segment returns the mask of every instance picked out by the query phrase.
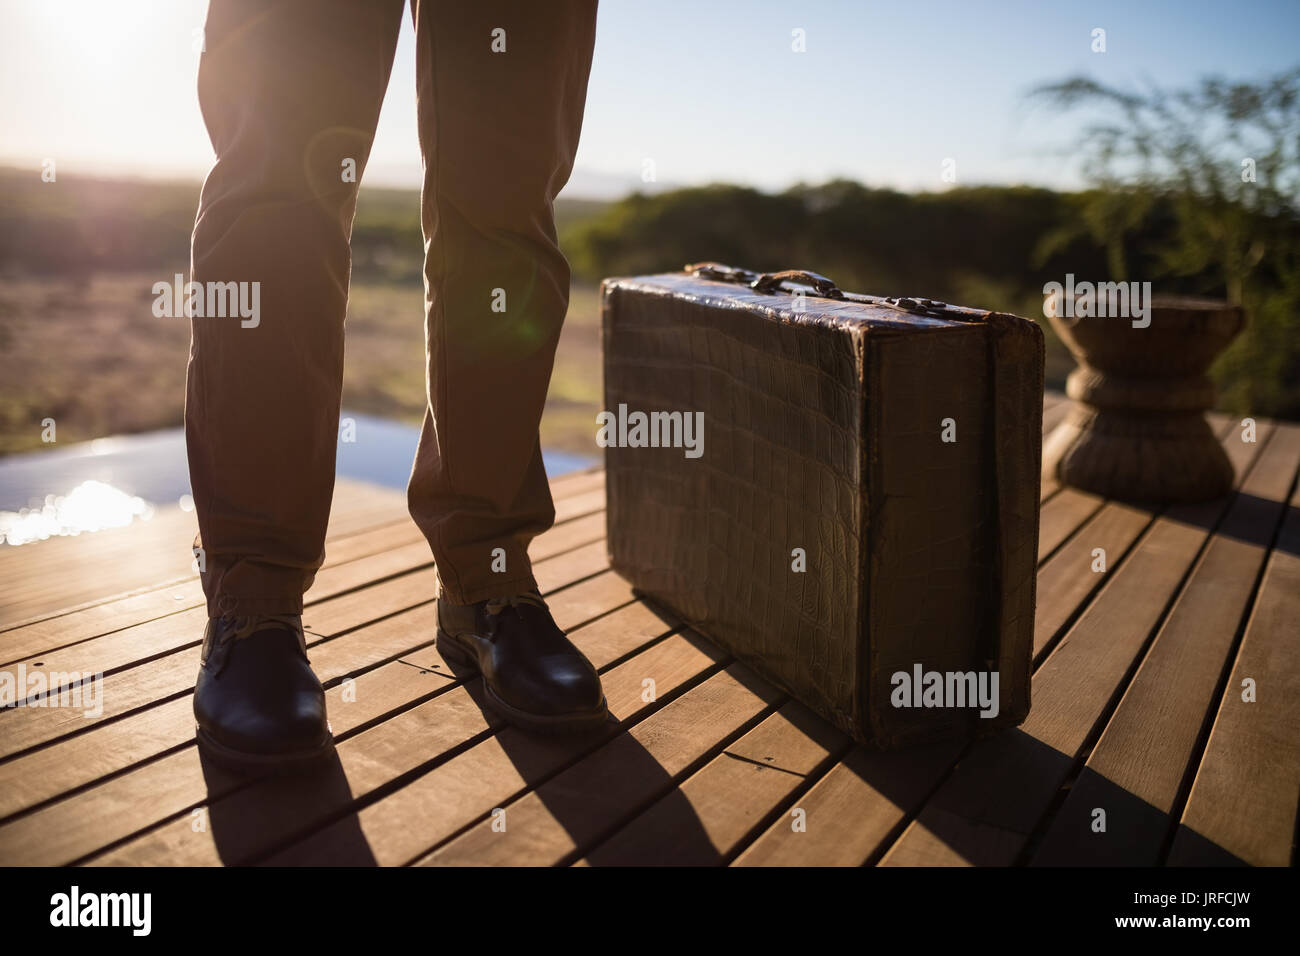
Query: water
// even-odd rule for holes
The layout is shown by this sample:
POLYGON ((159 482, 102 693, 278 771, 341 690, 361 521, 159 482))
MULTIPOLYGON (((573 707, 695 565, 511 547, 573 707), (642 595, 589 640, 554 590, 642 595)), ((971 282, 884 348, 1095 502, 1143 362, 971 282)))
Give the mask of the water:
MULTIPOLYGON (((155 508, 175 504, 192 509, 183 429, 176 428, 135 435, 111 437, 0 459, 0 541, 12 544, 121 526, 151 517, 155 508)), ((342 416, 354 420, 356 442, 339 442, 336 475, 404 491, 420 433, 419 427, 345 411, 342 416)), ((596 459, 560 452, 543 452, 548 474, 553 478, 597 463, 596 459)))

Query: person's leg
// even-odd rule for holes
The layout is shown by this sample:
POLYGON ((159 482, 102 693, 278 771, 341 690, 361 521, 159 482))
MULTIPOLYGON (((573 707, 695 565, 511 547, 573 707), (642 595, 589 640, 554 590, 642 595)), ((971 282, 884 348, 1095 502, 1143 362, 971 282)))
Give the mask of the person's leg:
POLYGON ((210 0, 198 83, 200 103, 217 158, 202 191, 192 245, 192 280, 201 283, 257 283, 257 319, 194 317, 185 414, 190 473, 205 570, 202 577, 210 615, 300 614, 303 594, 321 563, 333 487, 343 356, 343 328, 350 270, 349 242, 359 178, 368 157, 396 46, 404 0, 210 0))
POLYGON ((569 269, 556 241, 552 202, 570 175, 579 137, 595 33, 596 0, 412 0, 416 30, 420 135, 426 170, 423 189, 429 405, 408 491, 411 514, 430 542, 445 599, 460 605, 520 593, 536 587, 526 550, 531 539, 554 523, 554 509, 542 460, 538 430, 569 290, 569 269))
POLYGON ((198 95, 217 160, 204 185, 193 236, 192 282, 245 288, 250 317, 193 317, 186 406, 186 437, 210 617, 193 698, 197 740, 204 756, 240 770, 282 769, 316 761, 333 751, 322 686, 310 667, 301 622, 302 597, 321 562, 332 493, 342 373, 344 319, 350 269, 349 241, 359 178, 365 165, 393 59, 403 8, 403 0, 210 0, 198 95))

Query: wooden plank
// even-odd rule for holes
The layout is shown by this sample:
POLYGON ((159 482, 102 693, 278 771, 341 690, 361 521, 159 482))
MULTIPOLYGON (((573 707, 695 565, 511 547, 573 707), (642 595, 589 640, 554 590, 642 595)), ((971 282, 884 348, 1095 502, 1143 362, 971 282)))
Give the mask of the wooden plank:
POLYGON ((1129 549, 1154 518, 1154 512, 1112 501, 1089 519, 1070 541, 1040 567, 1037 578, 1037 600, 1033 654, 1036 662, 1072 616, 1102 587, 1114 568, 1120 564, 1129 549), (1093 554, 1098 547, 1103 551, 1102 555, 1093 554))
MULTIPOLYGON (((358 595, 412 576, 407 560, 429 560, 373 529, 349 537, 376 560, 353 569, 313 642, 313 665, 328 672, 331 721, 346 757, 301 807, 301 787, 248 795, 250 784, 203 770, 193 746, 188 701, 198 654, 194 645, 154 655, 107 676, 115 709, 97 724, 52 710, 0 713, 0 754, 26 751, 0 763, 0 861, 8 862, 9 839, 29 849, 41 840, 31 821, 72 832, 54 861, 133 862, 405 863, 498 862, 472 842, 513 833, 526 851, 503 862, 733 862, 737 865, 903 863, 1098 862, 1056 836, 1073 806, 1090 809, 1093 776, 1130 806, 1157 807, 1161 825, 1136 828, 1137 841, 1112 862, 1150 861, 1151 833, 1167 841, 1215 703, 1219 711, 1168 862, 1286 864, 1291 858, 1300 788, 1294 657, 1300 649, 1300 530, 1291 516, 1266 564, 1258 508, 1271 505, 1276 519, 1300 454, 1300 429, 1290 438, 1262 423, 1260 457, 1217 534, 1206 539, 1206 509, 1177 509, 1153 522, 1147 510, 1109 502, 1070 525, 1083 508, 1067 497, 1055 506, 1039 576, 1040 616, 1035 653, 1048 652, 1035 678, 1035 709, 1025 727, 976 744, 957 763, 961 745, 904 754, 822 753, 791 725, 769 707, 715 740, 670 773, 628 764, 625 780, 612 764, 592 776, 617 780, 593 822, 578 818, 579 786, 570 784, 554 807, 538 796, 631 733, 571 745, 536 742, 481 716, 454 733, 439 722, 473 721, 477 710, 444 703, 437 715, 407 715, 458 693, 474 702, 477 684, 459 684, 430 644, 433 604, 425 597, 387 617, 365 616, 358 595), (1222 702, 1213 699, 1260 567, 1265 572, 1222 702), (23 724, 51 746, 6 751, 7 733, 23 724), (1241 677, 1260 680, 1260 704, 1240 702, 1241 677), (1109 571, 1100 577, 1089 570, 1092 547, 1106 547, 1109 571), (1157 604, 1155 637, 1120 612, 1147 614, 1157 604), (492 808, 506 809, 507 834, 491 830, 492 808), (778 754, 781 769, 759 770, 759 751, 778 754), (204 810, 210 832, 195 834, 190 810, 204 810), (807 831, 791 829, 789 810, 806 813, 807 831), (1177 576, 1171 570, 1199 532, 1198 543, 1177 576), (1088 762, 1064 798, 1060 789, 1086 757, 1088 762), (1152 581, 1167 592, 1163 602, 1141 590, 1152 581), (1048 642, 1083 608, 1058 647, 1048 642), (1063 798, 1060 815, 1044 817, 1063 798)), ((589 638, 602 643, 628 709, 622 726, 634 730, 674 706, 720 665, 682 650, 675 637, 627 650, 618 623, 651 612, 603 562, 603 513, 575 508, 592 540, 571 539, 571 573, 549 600, 588 621, 589 638), (650 704, 641 699, 646 653, 671 646, 678 665, 697 668, 650 704)), ((1237 423, 1220 416, 1238 469, 1260 450, 1237 441, 1237 423)), ((658 740, 672 721, 650 734, 655 745, 677 754, 681 742, 658 740)))
MULTIPOLYGON (((193 556, 191 548, 197 528, 195 515, 172 504, 158 509, 153 518, 122 528, 0 549, 0 579, 6 583, 0 605, 0 627, 7 628, 131 591, 189 577, 193 556)), ((402 516, 404 495, 361 482, 338 481, 327 540, 402 516)))
MULTIPOLYGON (((199 580, 193 578, 13 628, 0 633, 0 662, 11 663, 170 614, 200 606, 205 602, 199 580)), ((307 605, 395 574, 432 564, 430 555, 417 528, 408 521, 396 526, 387 526, 343 538, 331 544, 325 565, 318 573, 304 601, 307 605), (361 558, 371 558, 371 563, 355 564, 361 558)), ((530 557, 536 561, 603 538, 604 515, 597 513, 558 524, 532 542, 530 557)))
POLYGON ((563 614, 586 620, 620 607, 636 599, 631 585, 613 571, 605 571, 556 595, 553 610, 558 623, 563 614))
MULTIPOLYGON (((147 591, 157 591, 159 583, 178 584, 192 579, 190 546, 196 531, 193 514, 166 507, 151 520, 123 528, 69 538, 59 538, 14 548, 0 548, 0 580, 5 582, 4 597, 12 599, 14 594, 29 594, 54 605, 21 619, 0 608, 0 632, 147 591), (89 598, 69 590, 70 583, 81 586, 92 588, 89 598), (129 581, 110 576, 125 568, 129 581), (165 566, 156 567, 149 561, 163 561, 165 566), (74 573, 75 568, 85 568, 87 573, 74 573)), ((404 494, 366 483, 340 479, 336 484, 327 537, 327 565, 421 540, 420 532, 405 513, 404 494)), ((551 486, 557 509, 557 524, 592 513, 592 493, 603 494, 604 470, 593 469, 556 479, 551 486), (572 506, 568 499, 584 496, 572 506)))
POLYGON ((1073 405, 1073 401, 1061 392, 1054 392, 1049 390, 1044 393, 1043 426, 1044 435, 1048 434, 1058 424, 1073 405))
POLYGON ((1050 409, 1045 409, 1043 415, 1043 437, 1046 438, 1063 422, 1068 412, 1069 403, 1065 402, 1050 409))
POLYGON ((1041 506, 1038 551, 1039 563, 1050 555, 1103 506, 1103 498, 1072 488, 1064 488, 1041 506))
POLYGON ((43 619, 0 634, 0 659, 10 663, 175 613, 200 606, 204 600, 200 583, 196 577, 187 581, 175 583, 101 604, 91 605, 63 615, 43 619))
MULTIPOLYGON (((1109 500, 1059 551, 1040 567, 1037 579, 1037 603, 1033 652, 1036 664, 1067 624, 1096 594, 1114 568, 1121 563, 1128 550, 1158 513, 1148 508, 1109 500), (1105 553, 1099 556, 1093 552, 1099 548, 1105 553)), ((1248 466, 1254 446, 1243 445, 1229 422, 1220 422, 1217 432, 1239 475, 1248 466)))
MULTIPOLYGON (((1044 407, 1042 427, 1042 434, 1045 439, 1063 418, 1068 408, 1070 403, 1063 393, 1047 391, 1044 396, 1044 407)), ((1053 479, 1045 479, 1040 486, 1040 501, 1044 501, 1052 496, 1060 489, 1060 485, 1053 479)))
POLYGON ((1025 723, 1019 728, 976 742, 881 860, 881 865, 1009 865, 1014 862, 1074 765, 1077 753, 1106 713, 1220 515, 1226 510, 1226 500, 1202 505, 1177 507, 1158 519, 1034 675, 1034 705, 1025 723))
POLYGON ((818 776, 849 748, 850 739, 797 701, 790 701, 694 774, 604 842, 585 853, 583 865, 717 865, 723 863, 809 779, 818 776), (691 825, 681 826, 685 818, 691 825))
MULTIPOLYGON (((0 763, 0 820, 178 748, 194 744, 194 722, 191 692, 180 696, 0 763)), ((432 642, 436 625, 434 605, 424 605, 311 647, 311 664, 324 685, 337 691, 327 695, 327 705, 334 734, 344 733, 352 723, 353 701, 363 701, 363 688, 354 685, 352 701, 344 703, 341 691, 342 679, 409 654, 432 642)), ((449 668, 430 668, 438 680, 424 679, 420 684, 438 688, 452 677, 449 668)), ((417 674, 420 669, 402 664, 403 669, 417 674)), ((194 672, 198 665, 196 652, 192 661, 194 672)))
POLYGON ((691 634, 678 634, 658 643, 602 677, 610 707, 617 720, 608 733, 585 737, 543 738, 508 727, 419 776, 372 804, 352 813, 265 860, 268 865, 402 865, 410 862, 433 846, 595 750, 605 742, 717 671, 724 658, 711 646, 691 634), (659 699, 647 700, 642 683, 647 673, 655 673, 659 699), (364 835, 362 842, 348 837, 357 831, 364 835))
POLYGON ((344 479, 336 481, 329 522, 334 535, 345 535, 399 520, 407 514, 407 505, 405 492, 362 481, 344 479))
MULTIPOLYGON (((591 754, 523 796, 504 804, 505 829, 494 827, 497 817, 488 817, 418 861, 416 865, 549 865, 566 863, 663 794, 750 724, 780 705, 783 695, 737 662, 671 702, 591 754)), ((681 840, 708 841, 690 806, 679 804, 672 815, 681 840)))
POLYGON ((556 519, 557 523, 570 520, 603 511, 605 506, 605 491, 602 487, 597 489, 577 494, 555 502, 556 519))
MULTIPOLYGON (((68 708, 20 708, 0 714, 5 732, 0 738, 0 754, 10 755, 162 700, 192 691, 205 612, 200 608, 188 613, 190 627, 178 636, 178 615, 105 636, 44 658, 49 670, 95 672, 92 666, 63 666, 87 660, 98 661, 131 658, 131 662, 102 678, 103 715, 88 717, 68 708), (176 651, 151 658, 138 657, 144 645, 154 648, 176 643, 182 635, 192 638, 176 651), (81 651, 106 641, 97 651, 81 651), (58 666, 49 668, 52 659, 58 666)), ((310 650, 327 637, 353 629, 385 615, 430 602, 431 570, 384 582, 310 607, 304 624, 317 623, 317 630, 306 632, 310 650)), ((559 626, 567 628, 633 599, 630 587, 606 571, 568 591, 566 600, 553 610, 559 626)), ((565 552, 534 564, 539 581, 547 591, 567 588, 607 563, 600 545, 565 552)))
POLYGON ((159 509, 152 519, 125 527, 0 549, 0 579, 5 583, 0 595, 0 627, 10 627, 54 614, 59 610, 186 575, 194 557, 190 549, 196 529, 194 516, 174 506, 159 509))
POLYGON ((861 866, 905 819, 912 815, 962 751, 964 745, 954 742, 888 753, 855 747, 804 795, 795 804, 805 812, 805 831, 794 830, 791 819, 784 816, 773 822, 732 864, 738 866, 861 866))
POLYGON ((1031 862, 1035 865, 1158 865, 1169 828, 1169 820, 1195 752, 1225 666, 1286 501, 1300 458, 1300 428, 1275 432, 1202 555, 1060 809, 1052 819, 1031 862), (1105 831, 1093 831, 1096 810, 1105 812, 1105 831))
MULTIPOLYGON (((246 792, 250 784, 202 761, 195 746, 187 747, 0 825, 0 861, 23 863, 68 863, 179 814, 187 852, 200 853, 188 812, 207 801, 213 819, 205 847, 219 849, 212 840, 229 838, 242 820, 252 825, 266 816, 257 800, 243 799, 252 805, 222 803, 221 795, 246 792), (246 808, 227 813, 235 806, 246 808)), ((370 692, 384 696, 383 712, 388 719, 346 741, 350 763, 324 769, 318 787, 311 788, 314 800, 346 802, 367 766, 392 775, 375 781, 375 786, 417 767, 433 756, 462 747, 477 734, 487 732, 488 722, 474 697, 461 684, 445 681, 447 687, 426 703, 408 709, 410 701, 398 696, 401 688, 371 685, 370 692)), ((263 780, 250 785, 259 793, 280 794, 286 799, 283 808, 301 822, 306 815, 301 781, 263 780)), ((615 615, 606 615, 589 630, 575 629, 571 638, 586 651, 589 635, 617 625, 615 615)), ((647 639, 640 633, 628 637, 620 652, 627 653, 647 639)), ((188 860, 173 847, 171 856, 154 858, 155 862, 183 863, 188 860)), ((592 643, 594 661, 608 644, 592 643)), ((425 648, 422 657, 437 653, 425 648)), ((410 626, 397 629, 409 635, 410 626)), ((219 848, 229 852, 228 842, 219 848)))
MULTIPOLYGON (((1300 647, 1300 490, 1298 486, 1292 495, 1284 523, 1271 555, 1236 659, 1234 663, 1167 860, 1169 865, 1235 865, 1286 866, 1295 864, 1296 813, 1300 798, 1300 745, 1296 742, 1300 721, 1300 647), (1256 701, 1250 704, 1243 699, 1245 679, 1255 680, 1256 701)), ((1284 432, 1293 433, 1297 428, 1287 425, 1284 432)))
MULTIPOLYGON (((205 604, 198 578, 183 582, 41 621, 0 634, 0 661, 10 664, 118 630, 205 604)), ((408 522, 416 540, 403 546, 397 529, 387 527, 341 539, 337 560, 327 560, 303 600, 306 607, 332 597, 432 563, 419 531, 408 522), (355 551, 348 546, 358 538, 366 538, 355 551), (383 537, 390 541, 387 547, 378 546, 383 537), (370 540, 372 533, 382 538, 370 540)), ((604 515, 596 514, 559 524, 533 541, 529 556, 536 562, 604 538, 604 515)))
POLYGON ((595 465, 577 472, 573 472, 551 480, 550 485, 553 500, 558 502, 564 499, 595 490, 604 490, 606 477, 603 465, 595 465))
POLYGON ((97 716, 86 716, 80 711, 65 707, 46 709, 23 707, 1 714, 0 756, 8 758, 37 746, 62 738, 186 692, 193 688, 199 660, 198 647, 190 647, 129 670, 105 676, 102 682, 102 713, 97 716))
MULTIPOLYGON (((370 555, 320 572, 320 589, 313 587, 304 605, 303 623, 309 639, 335 634, 433 598, 437 592, 436 578, 426 544, 419 542, 402 548, 370 555), (327 631, 319 623, 324 617, 331 623, 327 631)), ((207 617, 206 609, 200 606, 70 645, 33 652, 32 645, 48 642, 55 633, 46 621, 32 631, 11 632, 14 648, 27 651, 28 656, 5 666, 12 671, 20 664, 30 673, 37 669, 52 672, 108 673, 183 647, 200 644, 207 617)), ((600 530, 587 518, 556 526, 536 539, 533 551, 538 581, 545 591, 606 569, 607 559, 601 539, 581 546, 576 541, 600 530), (540 557, 558 547, 570 557, 560 564, 540 557), (546 576, 561 573, 562 582, 546 576)))
MULTIPOLYGON (((396 714, 338 745, 338 767, 321 775, 324 779, 308 793, 299 785, 269 778, 225 795, 207 794, 204 810, 211 824, 205 834, 193 835, 186 814, 165 823, 90 861, 95 865, 167 864, 198 865, 250 862, 301 839, 338 857, 340 862, 372 862, 376 847, 371 840, 356 840, 355 816, 346 813, 357 800, 381 793, 395 782, 417 781, 471 751, 489 740, 504 741, 506 752, 523 760, 568 759, 575 749, 595 747, 604 736, 535 738, 504 728, 481 710, 479 680, 466 686, 457 685, 422 705, 396 714), (490 729, 502 730, 490 737, 490 729)), ((609 634, 617 657, 642 647, 642 653, 601 675, 609 700, 627 714, 645 707, 640 680, 646 668, 660 665, 671 689, 677 680, 690 682, 717 665, 711 651, 684 639, 662 641, 629 627, 614 635, 620 623, 611 616, 591 626, 590 635, 609 634)), ((589 652, 599 668, 607 664, 594 644, 589 652)), ((408 826, 423 827, 424 819, 403 817, 408 826)), ((490 785, 492 777, 476 775, 478 786, 490 785)), ((581 630, 572 638, 588 652, 581 630)), ((443 803, 455 803, 453 796, 443 793, 443 803)), ((191 788, 203 800, 203 791, 191 788)))
MULTIPOLYGON (((809 832, 800 834, 791 832, 786 821, 778 821, 735 861, 737 865, 860 865, 874 857, 902 824, 917 812, 921 800, 940 782, 963 748, 957 744, 895 754, 882 754, 856 749, 799 801, 808 810, 809 832)), ((1042 614, 1044 597, 1051 600, 1070 555, 1081 551, 1090 563, 1092 546, 1078 535, 1038 571, 1039 609, 1042 614)), ((1123 513, 1128 507, 1109 502, 1093 521, 1107 514, 1123 513)), ((1074 612, 1075 604, 1060 612, 1068 616, 1074 612)), ((1245 464, 1249 463, 1250 446, 1245 449, 1245 464)), ((1040 699, 1035 688, 1036 708, 1040 699)))

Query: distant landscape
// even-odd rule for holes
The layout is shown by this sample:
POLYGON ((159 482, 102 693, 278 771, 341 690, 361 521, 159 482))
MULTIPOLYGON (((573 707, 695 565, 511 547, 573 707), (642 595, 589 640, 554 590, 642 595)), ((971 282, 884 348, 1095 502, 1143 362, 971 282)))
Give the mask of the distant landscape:
MULTIPOLYGON (((42 183, 38 171, 0 169, 0 354, 5 370, 0 379, 0 455, 43 447, 41 421, 53 417, 60 445, 110 434, 139 432, 182 424, 189 329, 185 320, 154 318, 152 284, 188 270, 189 240, 200 190, 200 183, 109 180, 60 175, 56 184, 42 183)), ((354 262, 348 315, 344 407, 414 424, 421 420, 425 404, 422 272, 418 190, 362 189, 353 237, 354 262)), ((595 282, 578 280, 574 286, 545 416, 543 440, 547 448, 590 455, 600 397, 598 296, 595 282)), ((599 215, 606 202, 563 199, 556 210, 561 230, 599 215)))
MULTIPOLYGON (((609 202, 562 198, 556 210, 561 243, 574 269, 573 294, 543 423, 544 446, 590 455, 601 398, 598 284, 601 277, 680 269, 686 262, 710 259, 762 270, 801 267, 828 274, 846 289, 876 294, 923 296, 1035 318, 1048 330, 1048 383, 1059 388, 1074 363, 1042 319, 1042 285, 1070 272, 1103 281, 1117 274, 1159 277, 1154 291, 1224 296, 1225 280, 1211 268, 1170 270, 1161 263, 1175 231, 1172 199, 1157 197, 1118 233, 1095 228, 1098 208, 1114 196, 1099 190, 1069 194, 1022 187, 955 188, 941 193, 910 194, 835 181, 770 193, 729 185, 684 188, 609 202)), ((60 177, 56 183, 43 183, 37 170, 0 169, 0 455, 41 447, 41 420, 55 418, 60 443, 181 424, 188 335, 186 322, 152 316, 152 283, 187 270, 189 239, 201 184, 60 177)), ((362 188, 353 234, 353 267, 343 402, 348 409, 418 423, 425 403, 419 192, 362 188)), ((1215 368, 1222 407, 1233 412, 1300 418, 1300 335, 1292 303, 1300 299, 1293 272, 1260 294, 1267 307, 1215 368)), ((1287 219, 1287 240, 1295 244, 1295 219, 1287 219)))

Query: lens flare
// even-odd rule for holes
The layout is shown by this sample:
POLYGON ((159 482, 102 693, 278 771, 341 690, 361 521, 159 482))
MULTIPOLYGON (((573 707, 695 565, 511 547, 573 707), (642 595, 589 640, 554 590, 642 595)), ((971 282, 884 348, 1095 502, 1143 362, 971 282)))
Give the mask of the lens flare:
POLYGON ((89 480, 83 482, 65 496, 47 495, 41 508, 25 508, 17 512, 0 511, 0 541, 12 545, 21 545, 58 536, 67 536, 127 526, 136 520, 149 520, 155 512, 149 503, 101 481, 89 480))

